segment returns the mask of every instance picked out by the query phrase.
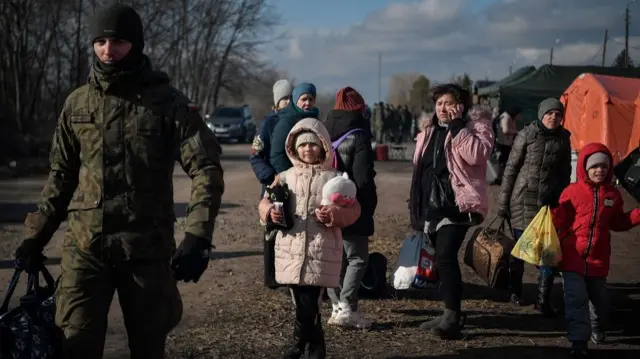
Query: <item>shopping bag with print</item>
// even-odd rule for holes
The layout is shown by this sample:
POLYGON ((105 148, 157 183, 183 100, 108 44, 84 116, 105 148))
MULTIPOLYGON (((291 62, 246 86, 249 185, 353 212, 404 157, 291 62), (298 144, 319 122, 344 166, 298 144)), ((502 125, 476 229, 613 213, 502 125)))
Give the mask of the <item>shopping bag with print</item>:
POLYGON ((512 251, 512 255, 524 261, 537 266, 557 266, 562 258, 562 251, 557 233, 552 221, 552 213, 548 206, 543 206, 525 230, 517 242, 512 251))
POLYGON ((424 289, 434 287, 438 282, 438 277, 435 265, 435 249, 426 235, 422 232, 413 232, 404 240, 390 281, 395 290, 424 289))

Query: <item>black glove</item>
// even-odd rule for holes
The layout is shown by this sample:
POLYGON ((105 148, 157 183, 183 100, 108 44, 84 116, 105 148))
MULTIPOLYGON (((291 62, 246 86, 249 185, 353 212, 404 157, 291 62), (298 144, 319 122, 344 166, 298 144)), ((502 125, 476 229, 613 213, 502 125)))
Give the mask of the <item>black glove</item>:
POLYGON ((448 126, 450 132, 452 137, 452 139, 456 137, 459 132, 465 127, 465 121, 459 118, 451 121, 448 126))
POLYGON ((503 209, 499 209, 497 214, 498 216, 499 217, 503 219, 508 220, 510 219, 510 214, 507 210, 503 209))
POLYGON ((558 206, 559 202, 559 195, 556 193, 552 191, 541 197, 540 202, 542 206, 549 206, 550 208, 554 208, 558 206))
POLYGON ((174 271, 176 279, 188 282, 192 281, 196 283, 207 268, 209 261, 211 248, 214 248, 208 240, 195 236, 189 233, 185 233, 184 239, 177 249, 172 259, 172 267, 174 271))
POLYGON ((29 238, 23 240, 19 247, 16 249, 15 254, 16 263, 19 268, 24 270, 29 274, 37 274, 44 262, 48 258, 43 255, 44 246, 39 238, 29 238))

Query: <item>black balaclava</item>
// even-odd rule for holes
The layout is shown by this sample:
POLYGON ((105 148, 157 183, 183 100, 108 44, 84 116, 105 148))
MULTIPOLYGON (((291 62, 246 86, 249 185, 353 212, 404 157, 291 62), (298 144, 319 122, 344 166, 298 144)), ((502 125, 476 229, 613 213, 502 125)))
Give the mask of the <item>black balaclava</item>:
POLYGON ((105 64, 98 60, 97 63, 101 70, 106 73, 113 73, 130 70, 138 65, 143 57, 142 52, 144 48, 144 38, 142 21, 138 13, 131 6, 120 4, 113 4, 97 11, 94 15, 90 23, 90 31, 93 45, 97 38, 110 37, 129 41, 132 45, 130 52, 122 59, 112 64, 105 64))

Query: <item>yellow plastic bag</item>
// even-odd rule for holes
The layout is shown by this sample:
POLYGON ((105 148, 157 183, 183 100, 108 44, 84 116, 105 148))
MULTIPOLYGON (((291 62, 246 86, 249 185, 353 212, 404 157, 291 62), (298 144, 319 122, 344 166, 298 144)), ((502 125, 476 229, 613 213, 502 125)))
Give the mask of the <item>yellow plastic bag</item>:
POLYGON ((515 257, 537 266, 557 266, 562 258, 562 251, 557 233, 552 221, 551 212, 548 206, 544 206, 538 213, 524 231, 514 247, 511 254, 515 257))

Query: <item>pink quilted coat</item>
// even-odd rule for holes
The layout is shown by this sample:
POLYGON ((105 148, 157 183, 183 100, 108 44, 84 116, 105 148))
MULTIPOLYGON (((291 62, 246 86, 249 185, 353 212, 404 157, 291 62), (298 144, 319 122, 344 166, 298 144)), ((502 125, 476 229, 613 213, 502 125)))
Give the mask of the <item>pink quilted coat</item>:
MULTIPOLYGON (((322 123, 316 119, 308 118, 300 121, 293 127, 286 140, 286 152, 294 166, 280 174, 280 183, 287 183, 293 195, 288 199, 292 202, 290 207, 295 209, 293 229, 277 232, 275 247, 275 279, 280 284, 310 285, 331 288, 338 287, 342 263, 342 255, 343 249, 341 228, 353 224, 360 215, 361 208, 357 201, 348 207, 331 207, 332 219, 328 225, 317 222, 315 218, 315 209, 319 207, 322 199, 322 188, 328 180, 339 174, 332 166, 333 154, 331 148, 330 136, 322 123), (326 155, 324 161, 317 165, 309 165, 299 161, 294 144, 296 135, 303 131, 313 131, 322 141, 326 155)), ((272 204, 265 198, 259 204, 259 214, 262 222, 266 223, 272 204)))
MULTIPOLYGON (((457 204, 461 212, 474 212, 486 216, 488 209, 488 200, 486 174, 487 162, 492 152, 494 143, 494 135, 491 123, 491 111, 483 107, 475 106, 469 111, 467 124, 452 141, 450 133, 445 140, 445 151, 446 161, 451 177, 451 181, 455 195, 457 204)), ((417 137, 416 149, 413 158, 414 166, 422 155, 433 133, 433 126, 430 118, 423 118, 420 125, 421 131, 417 137)))

